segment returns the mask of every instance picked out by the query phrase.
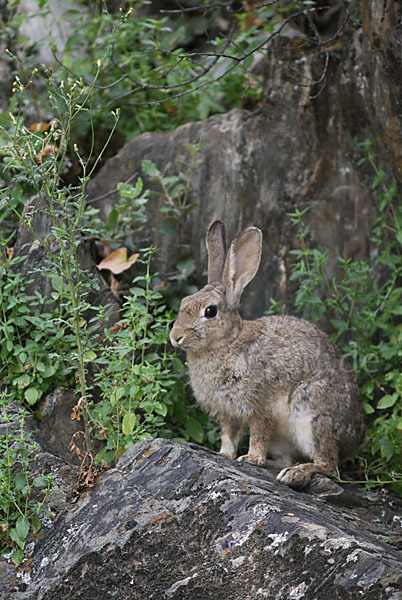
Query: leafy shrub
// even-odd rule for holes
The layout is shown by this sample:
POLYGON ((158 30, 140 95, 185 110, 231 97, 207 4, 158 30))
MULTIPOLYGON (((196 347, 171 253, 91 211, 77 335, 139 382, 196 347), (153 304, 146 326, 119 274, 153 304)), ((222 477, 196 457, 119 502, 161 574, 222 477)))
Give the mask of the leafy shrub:
MULTIPOLYGON (((206 1, 200 11, 192 3, 180 14, 163 10, 155 14, 148 14, 152 7, 144 7, 145 3, 133 0, 125 3, 128 8, 115 14, 108 12, 106 2, 97 2, 90 16, 84 9, 70 7, 63 17, 72 27, 73 32, 67 40, 65 48, 57 53, 52 69, 52 79, 56 85, 70 81, 81 81, 83 86, 92 87, 93 99, 89 120, 83 111, 77 116, 70 144, 77 143, 88 157, 91 152, 90 141, 93 129, 97 130, 96 150, 103 148, 112 123, 111 111, 121 108, 121 118, 117 129, 118 137, 127 141, 145 131, 166 131, 192 120, 204 119, 212 114, 238 107, 253 107, 262 100, 262 77, 254 72, 253 67, 265 54, 267 48, 286 22, 302 12, 313 13, 316 8, 309 3, 292 0, 277 7, 248 4, 244 6, 221 5, 206 1)), ((38 123, 46 120, 40 115, 52 115, 54 110, 43 91, 46 87, 43 81, 33 80, 29 75, 36 67, 35 48, 29 48, 18 35, 22 19, 18 12, 19 0, 14 0, 9 6, 6 30, 10 49, 9 57, 16 75, 14 90, 23 85, 29 100, 26 105, 36 110, 38 123)), ((46 0, 38 0, 38 14, 50 14, 46 0)), ((14 98, 9 105, 14 114, 19 102, 14 98)), ((74 169, 78 171, 81 163, 73 158, 74 169)), ((55 40, 45 40, 51 45, 58 46, 55 40)))
POLYGON ((25 285, 31 281, 24 281, 22 275, 16 271, 16 266, 21 260, 12 259, 0 265, 0 336, 3 340, 0 344, 0 386, 7 391, 10 399, 34 405, 50 387, 66 384, 71 368, 67 365, 72 345, 71 337, 62 325, 58 314, 46 311, 46 307, 50 302, 40 296, 38 292, 32 295, 25 294, 25 285))
POLYGON ((184 440, 203 441, 203 432, 200 424, 194 417, 194 409, 187 405, 183 379, 185 375, 183 365, 173 354, 168 352, 168 335, 172 320, 159 291, 153 287, 155 278, 150 271, 152 248, 141 251, 146 268, 145 274, 137 276, 123 304, 122 318, 112 329, 105 332, 105 346, 96 363, 99 369, 95 377, 101 399, 91 405, 89 412, 91 424, 97 439, 104 440, 105 444, 96 457, 108 463, 115 462, 124 451, 140 439, 151 439, 157 436, 184 440))

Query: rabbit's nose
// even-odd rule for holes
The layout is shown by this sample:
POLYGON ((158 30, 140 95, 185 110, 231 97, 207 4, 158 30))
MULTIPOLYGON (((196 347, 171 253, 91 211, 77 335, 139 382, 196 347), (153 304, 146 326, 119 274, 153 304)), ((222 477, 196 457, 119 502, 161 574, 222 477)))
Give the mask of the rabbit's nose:
POLYGON ((170 338, 171 344, 175 347, 179 347, 181 344, 183 340, 184 336, 183 332, 178 328, 177 327, 173 327, 170 334, 170 338))

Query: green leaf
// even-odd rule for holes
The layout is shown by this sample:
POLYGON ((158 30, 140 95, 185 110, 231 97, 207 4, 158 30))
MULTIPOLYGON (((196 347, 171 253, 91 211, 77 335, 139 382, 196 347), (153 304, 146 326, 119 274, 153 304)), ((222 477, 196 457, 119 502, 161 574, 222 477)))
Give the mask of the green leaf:
POLYGON ((383 253, 378 257, 377 262, 384 265, 393 266, 399 266, 400 262, 400 257, 396 255, 390 255, 383 253))
POLYGON ((15 566, 18 567, 21 563, 24 558, 24 553, 22 550, 18 549, 16 549, 12 554, 11 559, 15 566))
POLYGON ((141 178, 139 177, 135 186, 135 191, 134 189, 135 196, 138 196, 141 192, 143 188, 143 182, 141 178))
POLYGON ((20 516, 17 521, 15 530, 16 529, 18 537, 21 541, 25 541, 27 536, 29 532, 30 526, 29 520, 26 517, 20 516))
POLYGON ((202 427, 198 421, 191 417, 190 417, 185 424, 185 429, 190 438, 200 444, 202 443, 204 436, 202 427))
POLYGON ((25 398, 27 402, 31 405, 35 404, 39 398, 41 394, 40 391, 35 388, 31 387, 30 387, 25 390, 24 395, 25 398))
POLYGON ((148 400, 145 400, 141 402, 141 409, 145 411, 147 414, 151 414, 153 412, 154 404, 152 401, 148 400))
POLYGON ((97 355, 96 354, 94 351, 90 350, 86 352, 85 352, 83 356, 83 359, 85 363, 94 361, 95 360, 97 355))
POLYGON ((27 485, 26 478, 26 474, 23 472, 18 472, 14 477, 14 484, 17 490, 23 490, 25 489, 27 485))
POLYGON ((146 175, 150 176, 148 177, 156 178, 160 177, 160 172, 156 165, 150 160, 144 159, 141 164, 142 168, 142 169, 146 175))
POLYGON ((385 176, 385 173, 381 167, 377 172, 373 180, 372 185, 372 189, 375 189, 381 183, 385 176))
POLYGON ((47 365, 43 373, 42 374, 43 377, 46 378, 52 377, 56 372, 56 370, 55 366, 51 365, 47 365))
POLYGON ((34 534, 38 532, 41 528, 41 524, 40 520, 36 517, 32 517, 31 520, 31 524, 33 531, 34 534))
POLYGON ((10 530, 10 536, 13 541, 18 545, 21 550, 24 550, 27 535, 28 535, 30 527, 29 520, 21 515, 17 520, 15 528, 10 530))
POLYGON ((115 450, 110 450, 106 447, 104 447, 103 449, 96 454, 96 462, 99 463, 103 461, 104 461, 108 464, 109 464, 116 458, 115 454, 115 450))
POLYGON ((62 288, 63 282, 62 278, 58 275, 54 274, 52 274, 50 278, 52 287, 56 292, 60 292, 61 288, 62 288))
POLYGON ((123 418, 122 426, 123 434, 126 435, 130 434, 133 430, 136 422, 136 417, 134 413, 126 413, 123 418))
POLYGON ((113 401, 113 405, 115 405, 117 401, 118 401, 124 396, 126 392, 126 388, 122 386, 115 388, 112 393, 113 401))
POLYGON ((106 225, 106 229, 109 233, 110 232, 115 230, 118 218, 118 212, 115 207, 110 211, 109 217, 106 225))
POLYGON ((37 477, 33 480, 33 486, 40 488, 42 488, 47 487, 48 483, 48 481, 47 477, 42 475, 37 477))
POLYGON ((364 401, 363 406, 365 414, 373 414, 375 411, 373 407, 369 404, 365 402, 364 401))
POLYGON ((154 411, 158 414, 164 417, 166 416, 168 411, 167 407, 164 403, 158 402, 156 402, 154 406, 154 411))
POLYGON ((384 359, 389 360, 393 358, 398 356, 400 352, 400 348, 395 344, 384 344, 380 346, 380 351, 381 357, 386 358, 384 359))
POLYGON ((379 442, 382 452, 386 459, 386 460, 390 460, 394 455, 395 453, 396 447, 390 438, 384 438, 379 440, 379 442))
POLYGON ((378 409, 386 409, 392 407, 396 402, 398 398, 398 395, 399 394, 395 393, 391 395, 388 394, 382 397, 378 403, 377 406, 378 409))

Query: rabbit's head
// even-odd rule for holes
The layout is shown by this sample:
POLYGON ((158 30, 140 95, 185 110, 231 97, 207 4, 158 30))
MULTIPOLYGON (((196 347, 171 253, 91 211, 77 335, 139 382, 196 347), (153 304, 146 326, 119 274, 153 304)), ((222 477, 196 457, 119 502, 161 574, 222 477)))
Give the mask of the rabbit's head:
POLYGON ((236 338, 241 328, 242 321, 238 311, 238 307, 243 290, 256 274, 260 263, 262 240, 262 233, 257 227, 249 227, 240 232, 234 239, 231 244, 225 259, 224 224, 218 220, 214 220, 210 225, 207 233, 206 242, 208 254, 208 282, 206 286, 194 294, 182 300, 178 316, 171 331, 170 337, 172 345, 194 352, 212 349, 229 343, 236 338))

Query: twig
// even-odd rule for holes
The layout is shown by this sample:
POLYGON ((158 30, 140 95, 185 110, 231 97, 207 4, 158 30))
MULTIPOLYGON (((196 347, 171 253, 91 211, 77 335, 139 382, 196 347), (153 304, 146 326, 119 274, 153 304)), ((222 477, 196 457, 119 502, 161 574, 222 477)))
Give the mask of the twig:
MULTIPOLYGON (((118 188, 116 188, 112 190, 95 198, 86 201, 86 204, 92 204, 96 202, 104 199, 118 192, 118 188)), ((137 173, 135 173, 129 177, 124 183, 124 184, 128 184, 136 177, 137 173)))

